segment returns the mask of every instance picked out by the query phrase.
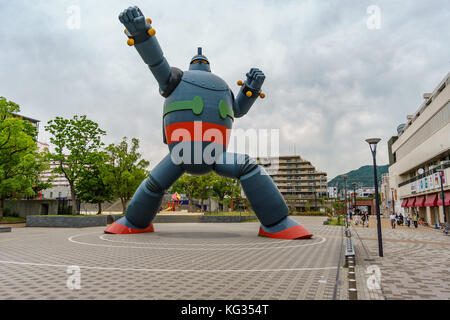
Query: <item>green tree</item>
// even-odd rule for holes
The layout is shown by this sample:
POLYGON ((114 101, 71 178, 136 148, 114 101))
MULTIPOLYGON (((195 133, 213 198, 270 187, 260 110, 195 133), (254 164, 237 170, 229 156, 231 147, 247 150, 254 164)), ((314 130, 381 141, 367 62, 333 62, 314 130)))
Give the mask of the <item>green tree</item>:
POLYGON ((72 203, 72 214, 79 214, 75 185, 82 175, 86 173, 88 167, 94 163, 99 150, 104 145, 101 141, 102 136, 106 134, 99 126, 96 122, 87 119, 85 115, 79 116, 75 115, 72 119, 66 119, 58 116, 54 120, 50 120, 45 128, 51 135, 50 141, 55 147, 55 152, 51 154, 51 158, 59 164, 54 170, 55 173, 63 174, 68 181, 70 186, 72 203))
POLYGON ((208 174, 195 177, 197 185, 196 189, 194 191, 194 197, 201 200, 201 209, 202 213, 204 211, 203 207, 204 201, 210 198, 213 192, 213 187, 214 181, 216 181, 218 176, 216 174, 212 173, 208 173, 208 174))
POLYGON ((94 163, 88 166, 86 171, 81 172, 78 180, 75 185, 75 189, 77 198, 88 203, 97 204, 98 206, 98 210, 97 214, 101 214, 102 210, 102 203, 106 201, 110 201, 114 200, 114 194, 111 185, 104 182, 104 173, 105 169, 104 167, 108 161, 108 157, 106 153, 102 152, 98 152, 98 154, 93 156, 94 163))
POLYGON ((343 202, 334 202, 332 205, 332 206, 334 209, 336 214, 340 215, 341 214, 342 214, 345 208, 345 206, 343 202))
POLYGON ((234 179, 226 177, 218 176, 220 175, 215 174, 212 183, 212 195, 215 199, 219 201, 220 206, 222 207, 221 210, 224 210, 224 207, 229 204, 232 198, 240 198, 240 186, 238 181, 234 179))
POLYGON ((109 158, 108 162, 103 166, 101 170, 104 184, 111 188, 113 195, 121 200, 124 214, 128 204, 136 190, 149 173, 146 169, 149 165, 149 162, 142 158, 142 155, 138 152, 139 146, 139 140, 135 138, 132 138, 130 147, 127 141, 127 137, 124 137, 122 141, 118 144, 110 144, 105 150, 109 158))
POLYGON ((184 194, 188 197, 189 203, 188 211, 192 212, 194 211, 193 204, 193 200, 196 190, 198 187, 198 181, 197 176, 195 176, 188 174, 183 174, 172 186, 170 190, 170 193, 174 193, 176 192, 184 194))
POLYGON ((49 187, 49 183, 41 180, 40 175, 43 171, 49 168, 48 159, 45 154, 40 154, 37 149, 36 141, 37 131, 30 123, 15 116, 12 114, 20 111, 19 107, 16 103, 7 100, 3 97, 0 97, 0 220, 3 216, 4 201, 9 197, 13 197, 34 196, 40 190, 49 187))
POLYGON ((309 201, 306 201, 305 204, 305 211, 308 212, 310 211, 310 205, 309 201))

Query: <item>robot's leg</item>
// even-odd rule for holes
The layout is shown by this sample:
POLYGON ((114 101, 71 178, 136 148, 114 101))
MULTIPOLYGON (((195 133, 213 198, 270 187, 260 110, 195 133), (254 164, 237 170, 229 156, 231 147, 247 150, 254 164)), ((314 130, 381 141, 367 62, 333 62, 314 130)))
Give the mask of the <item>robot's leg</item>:
POLYGON ((256 161, 247 155, 230 153, 223 154, 221 161, 215 165, 214 171, 223 176, 239 179, 246 195, 261 224, 259 235, 280 239, 298 239, 311 238, 312 234, 303 226, 288 216, 288 209, 284 200, 281 194, 271 178, 262 167, 257 165, 256 161))
POLYGON ((151 222, 159 210, 161 205, 162 199, 166 190, 183 174, 184 170, 173 163, 169 154, 152 170, 148 178, 143 181, 133 196, 127 208, 125 216, 112 224, 105 230, 105 233, 122 234, 141 233, 154 231, 153 226, 151 222))

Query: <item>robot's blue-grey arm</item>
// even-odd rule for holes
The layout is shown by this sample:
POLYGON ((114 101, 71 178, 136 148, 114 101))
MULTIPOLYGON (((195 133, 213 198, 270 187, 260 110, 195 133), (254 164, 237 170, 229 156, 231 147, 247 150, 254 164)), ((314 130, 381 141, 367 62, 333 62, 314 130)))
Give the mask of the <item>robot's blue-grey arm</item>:
POLYGON ((234 101, 233 106, 234 117, 238 118, 244 116, 250 109, 258 97, 264 98, 264 94, 260 92, 263 83, 265 79, 265 76, 263 72, 256 68, 252 68, 246 75, 247 79, 243 84, 241 80, 237 84, 242 86, 237 96, 234 101))
POLYGON ((123 11, 119 16, 119 20, 126 26, 125 33, 129 38, 127 42, 129 46, 134 46, 143 60, 149 67, 159 85, 161 95, 167 97, 175 88, 181 79, 182 71, 177 68, 171 68, 164 56, 160 46, 155 36, 155 29, 152 28, 151 23, 152 23, 151 19, 146 19, 139 8, 134 6, 123 11))

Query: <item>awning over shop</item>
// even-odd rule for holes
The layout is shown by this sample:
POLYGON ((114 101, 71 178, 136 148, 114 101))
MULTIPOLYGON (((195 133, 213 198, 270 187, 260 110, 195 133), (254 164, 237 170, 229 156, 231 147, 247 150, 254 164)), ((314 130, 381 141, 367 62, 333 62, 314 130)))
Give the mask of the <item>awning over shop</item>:
POLYGON ((424 207, 425 200, 425 196, 418 196, 420 197, 416 197, 415 204, 414 206, 417 207, 424 207))
POLYGON ((408 199, 403 199, 401 206, 402 207, 406 207, 406 205, 408 201, 408 199))
POLYGON ((433 193, 433 194, 426 195, 426 197, 424 205, 426 207, 436 206, 437 200, 437 193, 433 193))
POLYGON ((406 206, 407 207, 414 207, 415 205, 416 198, 414 197, 410 198, 409 198, 407 203, 406 206))
MULTIPOLYGON (((446 206, 450 206, 450 191, 446 191, 445 193, 444 191, 445 205, 446 206)), ((436 205, 438 206, 442 206, 441 192, 438 193, 437 201, 436 205)))

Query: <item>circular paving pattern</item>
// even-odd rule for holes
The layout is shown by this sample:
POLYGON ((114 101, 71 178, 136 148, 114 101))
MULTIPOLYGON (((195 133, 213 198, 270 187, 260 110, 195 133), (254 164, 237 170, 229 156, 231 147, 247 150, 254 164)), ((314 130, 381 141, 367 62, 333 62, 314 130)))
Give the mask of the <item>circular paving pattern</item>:
POLYGON ((7 237, 0 238, 0 266, 6 266, 6 272, 0 275, 0 281, 6 281, 0 292, 6 298, 20 298, 24 292, 32 292, 32 297, 41 298, 38 294, 52 287, 60 289, 59 298, 79 297, 78 291, 67 291, 66 284, 69 266, 79 266, 82 276, 83 292, 93 299, 133 297, 147 299, 255 299, 259 298, 270 299, 296 299, 310 297, 332 297, 340 245, 340 229, 321 226, 307 226, 316 236, 307 240, 279 240, 256 236, 260 225, 256 223, 214 224, 156 224, 156 233, 125 235, 104 234, 102 228, 76 229, 57 229, 31 228, 17 229, 7 237), (21 279, 25 287, 20 291, 14 279, 18 280, 17 275, 21 275, 21 279), (135 296, 136 287, 145 289, 135 296), (44 286, 33 286, 37 282, 45 282, 44 286))

